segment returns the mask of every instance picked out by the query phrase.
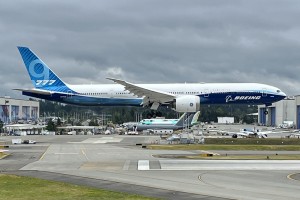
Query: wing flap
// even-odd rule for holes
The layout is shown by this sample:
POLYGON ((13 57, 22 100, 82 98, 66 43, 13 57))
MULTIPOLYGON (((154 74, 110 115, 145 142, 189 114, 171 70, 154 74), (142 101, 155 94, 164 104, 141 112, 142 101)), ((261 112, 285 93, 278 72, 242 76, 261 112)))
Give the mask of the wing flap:
POLYGON ((158 103, 162 104, 164 103, 168 103, 172 101, 176 98, 176 96, 169 93, 164 92, 147 88, 139 86, 140 85, 133 84, 129 82, 123 80, 111 78, 106 78, 109 80, 115 81, 114 82, 124 86, 125 88, 125 90, 127 90, 138 97, 143 98, 143 106, 148 105, 155 102, 158 103))

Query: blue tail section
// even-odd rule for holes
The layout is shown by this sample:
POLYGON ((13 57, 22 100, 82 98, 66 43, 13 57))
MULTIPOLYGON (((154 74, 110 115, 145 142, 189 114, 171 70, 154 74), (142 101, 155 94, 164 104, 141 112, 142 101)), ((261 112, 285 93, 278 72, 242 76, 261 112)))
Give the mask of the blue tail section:
POLYGON ((21 55, 32 82, 35 88, 40 89, 57 91, 58 92, 74 92, 69 89, 66 85, 49 67, 36 55, 28 48, 26 47, 18 47, 18 49, 21 55))

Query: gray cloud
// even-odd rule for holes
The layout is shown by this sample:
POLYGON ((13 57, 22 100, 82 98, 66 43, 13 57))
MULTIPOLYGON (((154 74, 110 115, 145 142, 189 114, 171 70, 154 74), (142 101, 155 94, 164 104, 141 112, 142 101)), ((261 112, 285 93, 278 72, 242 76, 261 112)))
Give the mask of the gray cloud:
POLYGON ((101 1, 17 1, 4 1, 0 3, 0 52, 1 68, 0 79, 1 83, 0 96, 8 95, 16 97, 21 97, 20 93, 10 90, 14 88, 31 87, 31 83, 16 47, 20 45, 28 46, 35 52, 65 81, 71 84, 90 83, 111 83, 106 77, 122 78, 131 82, 137 83, 204 82, 258 82, 277 86, 290 95, 300 94, 300 81, 298 77, 300 73, 300 28, 298 20, 300 16, 300 1, 278 1, 274 0, 258 1, 244 1, 240 0, 222 1, 213 1, 139 0, 101 1))

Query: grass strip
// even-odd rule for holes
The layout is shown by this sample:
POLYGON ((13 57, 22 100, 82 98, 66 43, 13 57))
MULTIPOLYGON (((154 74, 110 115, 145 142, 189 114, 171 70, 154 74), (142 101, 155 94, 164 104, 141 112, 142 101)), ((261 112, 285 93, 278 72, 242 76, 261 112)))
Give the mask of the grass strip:
POLYGON ((0 152, 0 160, 6 157, 7 156, 9 155, 2 152, 0 152))
POLYGON ((144 200, 156 199, 154 198, 145 197, 138 195, 110 191, 81 186, 73 185, 71 184, 53 181, 49 181, 35 178, 0 174, 0 200, 21 200, 19 199, 26 200, 38 199, 47 200, 86 200, 92 200, 105 199, 103 200, 114 199, 136 200, 138 199, 144 200))

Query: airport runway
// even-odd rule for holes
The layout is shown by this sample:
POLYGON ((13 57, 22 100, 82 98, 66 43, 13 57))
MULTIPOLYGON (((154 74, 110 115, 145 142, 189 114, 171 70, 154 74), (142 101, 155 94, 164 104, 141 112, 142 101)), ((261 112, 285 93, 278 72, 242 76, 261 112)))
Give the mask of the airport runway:
MULTIPOLYGON (((103 181, 109 185, 118 185, 112 189, 121 191, 127 185, 133 188, 131 192, 137 192, 136 188, 140 187, 139 194, 150 194, 146 191, 158 189, 165 192, 154 192, 157 196, 170 199, 184 199, 295 199, 299 199, 300 193, 299 189, 300 187, 299 175, 300 171, 300 161, 246 161, 194 160, 180 160, 156 158, 152 155, 161 154, 193 154, 201 153, 201 151, 182 151, 148 150, 135 145, 138 143, 152 143, 160 138, 153 136, 100 136, 30 136, 40 143, 33 145, 26 145, 13 146, 11 150, 13 154, 6 159, 0 160, 1 171, 7 171, 20 169, 19 174, 39 174, 32 171, 55 174, 59 177, 61 173, 62 179, 71 182, 72 178, 78 180, 82 177, 83 182, 88 182, 88 180, 96 180, 103 181), (1 166, 8 166, 16 164, 16 167, 8 169, 1 166), (170 191, 178 191, 177 196, 170 195, 170 191), (23 161, 20 161, 20 153, 23 154, 23 161)), ((56 177, 53 175, 48 177, 56 177)))

